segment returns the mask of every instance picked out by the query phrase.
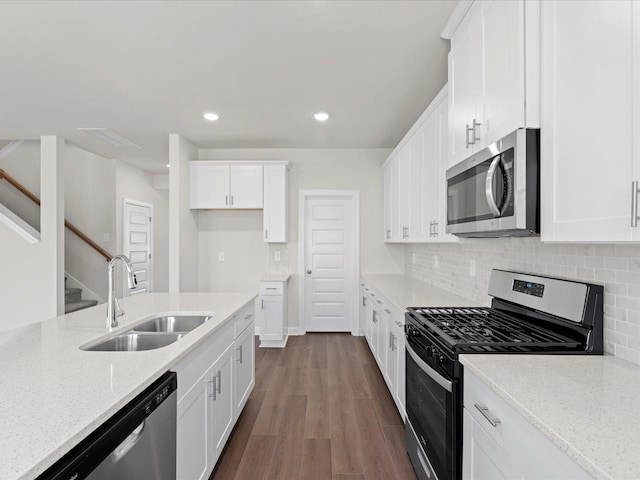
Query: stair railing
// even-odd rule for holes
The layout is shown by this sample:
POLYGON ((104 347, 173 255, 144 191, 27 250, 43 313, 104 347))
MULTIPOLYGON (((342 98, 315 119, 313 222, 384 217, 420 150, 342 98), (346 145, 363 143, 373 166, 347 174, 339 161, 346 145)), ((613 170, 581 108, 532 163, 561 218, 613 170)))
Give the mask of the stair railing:
MULTIPOLYGON (((68 229, 91 247, 106 259, 107 263, 114 257, 102 248, 72 224, 65 219, 64 225, 68 229)), ((39 206, 41 205, 40 199, 32 193, 16 180, 5 172, 4 170, 0 169, 0 180, 4 179, 21 193, 39 206)))

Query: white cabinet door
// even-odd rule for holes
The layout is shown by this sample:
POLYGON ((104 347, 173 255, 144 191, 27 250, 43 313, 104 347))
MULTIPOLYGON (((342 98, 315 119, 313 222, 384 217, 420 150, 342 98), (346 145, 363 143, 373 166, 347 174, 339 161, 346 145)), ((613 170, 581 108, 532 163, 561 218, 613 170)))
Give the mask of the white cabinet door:
POLYGON ((260 336, 261 340, 272 341, 280 341, 284 340, 284 324, 283 326, 284 310, 283 297, 275 295, 273 296, 261 296, 261 307, 263 311, 263 328, 261 329, 260 336))
POLYGON ((283 243, 287 242, 288 230, 288 171, 286 165, 274 165, 270 166, 264 165, 264 209, 263 213, 264 231, 264 241, 271 243, 283 243))
POLYGON ((397 336, 392 319, 390 315, 384 315, 384 334, 382 347, 386 350, 386 356, 384 364, 384 377, 390 392, 394 397, 397 387, 397 371, 398 363, 397 336))
POLYGON ((390 162, 385 165, 383 172, 383 190, 384 194, 383 205, 383 218, 384 228, 383 237, 385 242, 391 241, 393 229, 392 220, 393 201, 394 203, 392 181, 393 173, 393 162, 390 162))
POLYGON ((375 354, 375 345, 373 342, 373 334, 374 330, 373 317, 373 302, 367 294, 365 301, 365 335, 371 351, 375 354))
POLYGON ((422 192, 425 187, 422 183, 423 155, 423 130, 418 130, 412 137, 407 146, 409 150, 408 171, 404 173, 406 179, 405 190, 406 201, 408 202, 408 216, 405 242, 418 242, 423 240, 422 219, 422 192))
POLYGON ((239 166, 233 165, 230 168, 230 177, 229 190, 230 194, 229 203, 230 208, 263 208, 263 165, 243 165, 239 166))
POLYGON ((465 407, 463 413, 463 469, 462 476, 463 480, 510 480, 522 477, 515 475, 509 455, 501 448, 497 442, 486 433, 482 427, 469 413, 465 407))
POLYGON ((366 336, 366 303, 365 286, 362 282, 359 291, 359 322, 360 330, 361 334, 366 336))
POLYGON ((405 339, 404 330, 402 326, 405 323, 399 319, 394 319, 395 330, 396 334, 395 340, 396 344, 397 364, 397 372, 396 389, 394 395, 399 412, 403 420, 406 419, 406 366, 405 343, 405 339))
POLYGON ((213 165, 207 164, 199 165, 197 161, 190 164, 190 208, 194 209, 203 208, 211 209, 216 208, 229 208, 229 190, 230 168, 228 165, 213 165))
POLYGON ((234 342, 235 347, 234 392, 234 419, 238 418, 255 384, 255 344, 254 333, 255 327, 252 322, 234 342))
POLYGON ((511 1, 494 0, 482 2, 483 32, 484 92, 482 105, 483 111, 480 130, 480 148, 491 144, 517 129, 525 125, 525 54, 524 1, 520 0, 511 1))
POLYGON ((640 124, 633 124, 633 101, 638 99, 639 81, 633 81, 634 52, 632 43, 640 25, 632 25, 631 19, 640 7, 635 1, 594 1, 542 2, 542 73, 541 188, 541 237, 543 241, 576 242, 624 242, 640 240, 639 228, 631 228, 632 220, 630 196, 633 181, 640 180, 639 155, 633 151, 640 124))
POLYGON ((217 361, 212 370, 212 375, 214 392, 211 404, 211 420, 213 425, 212 432, 212 442, 213 452, 212 465, 216 463, 232 430, 234 423, 233 376, 233 367, 234 351, 232 345, 229 346, 217 361))
POLYGON ((379 361, 380 356, 379 351, 379 333, 380 317, 379 310, 374 306, 372 306, 371 311, 371 340, 370 347, 376 361, 380 364, 379 361))
MULTIPOLYGON (((483 65, 482 32, 482 2, 474 2, 451 40, 451 50, 449 54, 449 76, 450 136, 452 160, 454 164, 465 159, 477 150, 477 143, 473 145, 474 126, 473 121, 480 122, 479 115, 479 105, 482 101, 483 81, 482 69, 483 65)), ((479 136, 478 126, 476 130, 479 136)))
POLYGON ((212 394, 212 386, 209 382, 210 378, 210 369, 194 384, 187 394, 182 397, 177 405, 177 480, 199 480, 206 479, 212 469, 213 447, 210 437, 211 410, 209 394, 212 394))

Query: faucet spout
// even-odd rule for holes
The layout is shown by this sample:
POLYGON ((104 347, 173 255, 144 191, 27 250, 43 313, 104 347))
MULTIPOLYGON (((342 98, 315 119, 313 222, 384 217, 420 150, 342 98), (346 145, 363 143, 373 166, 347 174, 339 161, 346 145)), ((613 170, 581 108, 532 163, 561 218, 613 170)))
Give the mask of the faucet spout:
POLYGON ((115 255, 108 265, 108 280, 109 286, 107 308, 107 328, 110 329, 118 326, 117 317, 122 316, 124 313, 120 307, 115 296, 115 284, 113 275, 117 261, 121 261, 126 269, 128 288, 131 289, 135 288, 137 284, 137 280, 130 261, 125 255, 115 255))

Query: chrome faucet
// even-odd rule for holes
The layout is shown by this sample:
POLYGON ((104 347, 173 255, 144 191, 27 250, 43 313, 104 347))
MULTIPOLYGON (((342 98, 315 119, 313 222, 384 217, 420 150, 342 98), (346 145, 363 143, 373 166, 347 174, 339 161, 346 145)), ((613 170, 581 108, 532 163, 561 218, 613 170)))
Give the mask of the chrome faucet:
POLYGON ((132 268, 132 265, 129 259, 124 255, 116 255, 110 260, 108 267, 108 280, 109 284, 107 308, 107 328, 110 329, 118 326, 117 317, 123 316, 124 312, 120 307, 114 293, 114 279, 113 274, 117 260, 121 260, 126 269, 127 273, 128 288, 133 289, 137 284, 137 280, 132 268))

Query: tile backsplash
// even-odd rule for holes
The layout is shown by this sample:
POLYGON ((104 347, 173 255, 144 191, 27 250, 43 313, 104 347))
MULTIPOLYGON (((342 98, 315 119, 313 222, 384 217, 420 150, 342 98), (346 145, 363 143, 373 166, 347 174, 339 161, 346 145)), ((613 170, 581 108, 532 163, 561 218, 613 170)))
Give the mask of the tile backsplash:
POLYGON ((535 238, 505 238, 501 239, 470 239, 458 244, 409 244, 405 250, 405 273, 411 277, 486 305, 490 304, 490 298, 487 294, 491 268, 508 269, 600 284, 605 286, 605 310, 604 327, 605 351, 640 365, 640 246, 614 245, 584 245, 546 244, 535 238))

